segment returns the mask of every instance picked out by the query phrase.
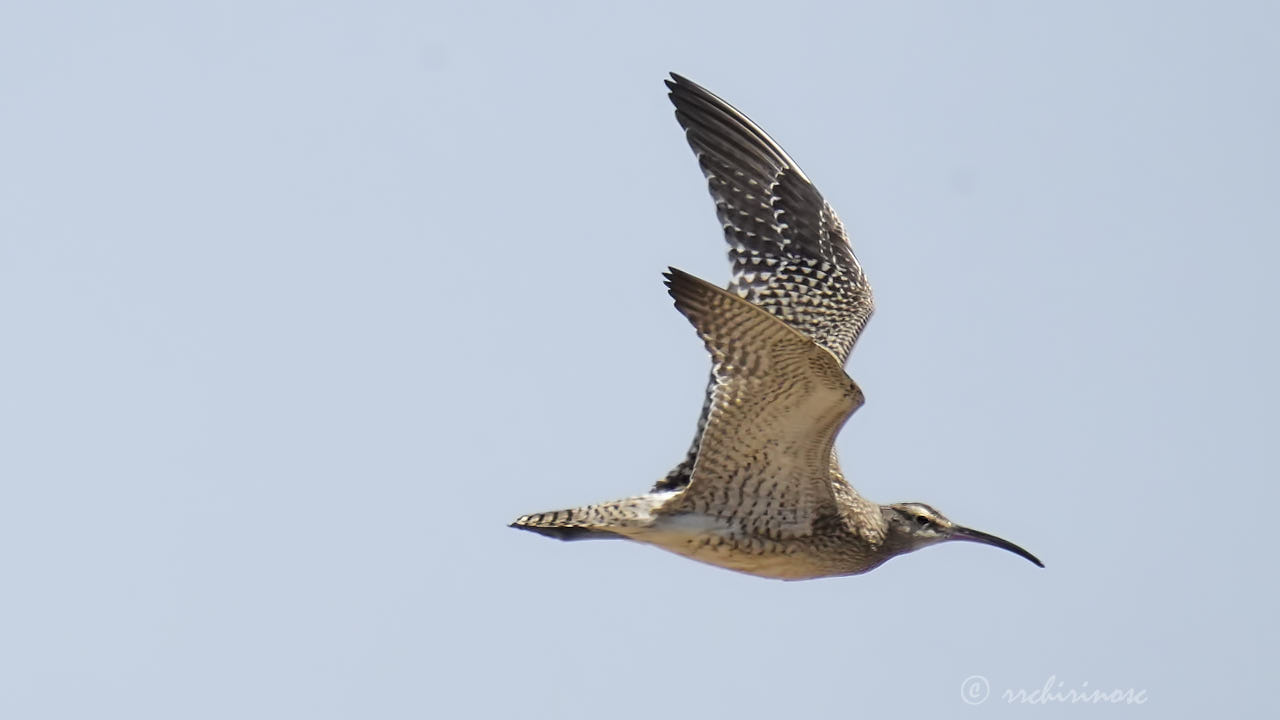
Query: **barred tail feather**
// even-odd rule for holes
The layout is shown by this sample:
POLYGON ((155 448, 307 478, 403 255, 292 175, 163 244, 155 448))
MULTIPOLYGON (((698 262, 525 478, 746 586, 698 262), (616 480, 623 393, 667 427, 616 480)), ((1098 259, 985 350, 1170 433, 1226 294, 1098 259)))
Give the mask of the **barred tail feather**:
POLYGON ((648 526, 652 519, 651 511, 674 494, 669 492, 630 498, 583 507, 525 515, 512 522, 509 527, 525 530, 565 541, 627 537, 630 531, 641 529, 648 526))
POLYGON ((525 530, 563 541, 569 541, 599 539, 620 539, 624 537, 613 532, 574 525, 556 525, 553 520, 550 524, 542 524, 548 522, 542 518, 561 513, 543 513, 523 516, 508 526, 510 527, 525 530))

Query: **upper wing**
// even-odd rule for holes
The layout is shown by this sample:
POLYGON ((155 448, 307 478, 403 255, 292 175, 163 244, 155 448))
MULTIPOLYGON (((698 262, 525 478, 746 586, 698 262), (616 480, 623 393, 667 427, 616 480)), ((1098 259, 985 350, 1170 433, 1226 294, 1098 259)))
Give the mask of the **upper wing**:
MULTIPOLYGON (((705 175, 729 244, 733 275, 729 288, 792 325, 832 353, 843 365, 873 310, 872 290, 851 249, 841 221, 804 173, 775 141, 737 109, 697 84, 674 73, 667 83, 676 115, 705 175)), ((678 489, 689 481, 710 409, 714 376, 687 457, 655 485, 655 490, 678 489)))
POLYGON ((779 538, 810 534, 816 519, 839 514, 836 493, 853 495, 853 489, 832 474, 832 450, 836 434, 850 415, 863 403, 863 394, 828 350, 756 305, 673 267, 665 277, 676 307, 691 321, 712 355, 714 380, 710 409, 689 486, 667 508, 675 512, 695 512, 735 522, 759 534, 779 538))
POLYGON ((782 319, 832 353, 843 365, 873 310, 872 291, 852 251, 841 221, 809 179, 777 143, 742 113, 701 86, 673 73, 667 84, 677 117, 706 177, 729 245, 733 272, 730 289, 782 319))

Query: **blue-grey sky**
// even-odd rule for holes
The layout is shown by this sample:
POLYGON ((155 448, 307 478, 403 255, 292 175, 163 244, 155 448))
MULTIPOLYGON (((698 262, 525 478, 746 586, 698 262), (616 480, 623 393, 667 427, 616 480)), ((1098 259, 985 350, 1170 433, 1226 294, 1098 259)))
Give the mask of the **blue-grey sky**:
POLYGON ((1280 9, 1268 2, 595 3, 429 2, 5 3, 0 14, 0 715, 6 718, 899 717, 1084 717, 1104 708, 1008 702, 1005 691, 1133 689, 1147 702, 1104 710, 1113 717, 1199 717, 1276 707, 1277 300, 1274 276, 1280 263, 1280 9), (786 147, 844 217, 879 304, 848 368, 868 397, 837 443, 851 481, 875 501, 925 500, 959 522, 1008 537, 1042 557, 1046 570, 989 547, 953 544, 902 557, 866 576, 798 583, 757 580, 628 543, 561 544, 504 527, 515 515, 640 493, 682 456, 693 429, 709 361, 689 325, 671 307, 659 275, 668 264, 726 282, 725 248, 702 177, 671 113, 661 80, 672 69, 706 85, 748 113, 786 147), (991 696, 970 708, 960 689, 973 675, 985 678, 991 696))

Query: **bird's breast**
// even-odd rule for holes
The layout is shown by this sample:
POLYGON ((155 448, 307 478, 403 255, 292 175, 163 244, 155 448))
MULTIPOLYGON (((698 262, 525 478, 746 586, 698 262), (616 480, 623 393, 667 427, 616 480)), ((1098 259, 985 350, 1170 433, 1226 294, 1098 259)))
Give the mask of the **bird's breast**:
POLYGON ((661 516, 649 527, 640 532, 627 534, 632 540, 647 543, 693 560, 720 567, 762 577, 787 580, 799 580, 860 572, 858 554, 844 551, 828 542, 805 538, 778 540, 746 533, 729 521, 694 513, 661 516))

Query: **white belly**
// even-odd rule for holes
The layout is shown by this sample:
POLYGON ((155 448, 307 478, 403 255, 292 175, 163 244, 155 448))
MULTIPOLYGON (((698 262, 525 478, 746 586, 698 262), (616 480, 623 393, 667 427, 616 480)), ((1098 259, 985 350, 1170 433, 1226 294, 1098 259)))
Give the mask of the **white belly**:
POLYGON ((744 534, 738 529, 721 520, 693 514, 661 516, 653 525, 627 532, 626 536, 633 540, 653 545, 687 558, 719 567, 762 577, 789 580, 807 579, 833 575, 830 565, 806 554, 801 544, 770 540, 744 534))

